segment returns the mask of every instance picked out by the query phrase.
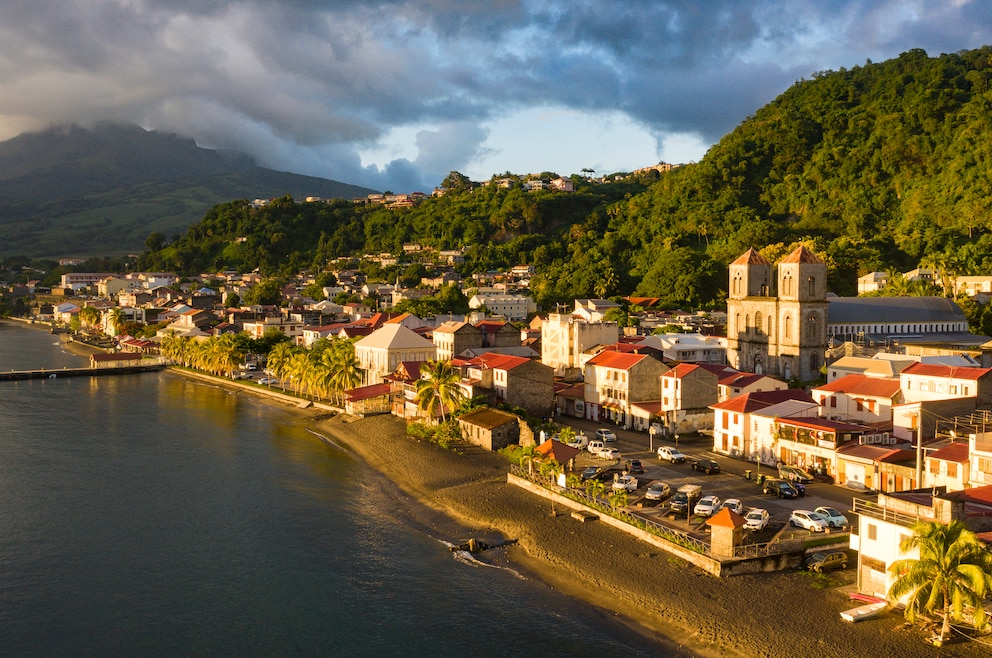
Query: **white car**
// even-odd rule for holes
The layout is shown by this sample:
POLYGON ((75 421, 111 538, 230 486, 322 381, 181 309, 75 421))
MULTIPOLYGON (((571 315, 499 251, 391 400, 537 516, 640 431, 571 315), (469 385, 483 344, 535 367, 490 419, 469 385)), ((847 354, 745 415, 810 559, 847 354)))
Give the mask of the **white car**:
POLYGON ((742 502, 738 499, 734 498, 730 498, 723 501, 720 507, 723 508, 729 508, 734 512, 739 515, 743 515, 744 511, 744 507, 742 502))
POLYGON ((701 498, 696 504, 693 510, 693 513, 698 516, 708 517, 715 513, 719 508, 721 502, 720 498, 714 495, 708 495, 701 498))
POLYGON ((613 481, 612 488, 616 491, 625 490, 629 492, 634 492, 638 486, 638 482, 637 478, 631 475, 620 475, 613 481))
POLYGON ((827 527, 826 521, 817 513, 807 510, 796 510, 792 512, 789 520, 789 524, 794 527, 802 527, 812 532, 823 532, 827 527))
POLYGON ((583 434, 578 434, 568 440, 567 445, 574 448, 580 449, 584 449, 588 444, 588 438, 583 434))
POLYGON ((613 448, 602 448, 598 453, 598 457, 602 459, 617 460, 621 460, 621 453, 619 449, 613 448))
POLYGON ((846 526, 849 522, 846 516, 835 509, 830 507, 823 506, 815 508, 814 512, 823 518, 830 528, 840 528, 846 526))
POLYGON ((645 492, 645 499, 650 500, 662 500, 669 497, 671 494, 670 486, 666 483, 659 481, 655 481, 648 486, 645 492))
POLYGON ((608 429, 604 428, 600 428, 596 430, 596 438, 597 438, 605 442, 613 442, 617 440, 617 438, 614 432, 608 429))
POLYGON ((666 460, 675 463, 680 463, 685 462, 686 458, 685 455, 676 448, 669 446, 662 446, 657 449, 657 454, 659 459, 666 460))
POLYGON ((769 522, 770 516, 766 509, 758 508, 754 508, 746 515, 744 527, 749 530, 758 531, 763 530, 769 522))

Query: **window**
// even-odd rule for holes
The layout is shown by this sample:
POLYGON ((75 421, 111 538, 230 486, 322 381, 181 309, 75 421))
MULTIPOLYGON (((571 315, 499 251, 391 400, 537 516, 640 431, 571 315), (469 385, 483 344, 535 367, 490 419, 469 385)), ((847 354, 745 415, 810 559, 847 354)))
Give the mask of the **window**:
POLYGON ((808 288, 808 296, 812 298, 816 298, 816 286, 815 277, 811 276, 807 278, 808 288))
POLYGON ((957 478, 957 463, 949 462, 947 464, 947 476, 951 478, 957 478))
POLYGON ((831 396, 830 399, 830 407, 832 408, 836 408, 837 406, 837 397, 835 396, 831 396))
POLYGON ((868 539, 873 541, 877 540, 877 526, 871 523, 867 523, 867 533, 868 539))
POLYGON ((784 328, 784 337, 787 339, 791 338, 791 316, 786 315, 785 319, 784 328))

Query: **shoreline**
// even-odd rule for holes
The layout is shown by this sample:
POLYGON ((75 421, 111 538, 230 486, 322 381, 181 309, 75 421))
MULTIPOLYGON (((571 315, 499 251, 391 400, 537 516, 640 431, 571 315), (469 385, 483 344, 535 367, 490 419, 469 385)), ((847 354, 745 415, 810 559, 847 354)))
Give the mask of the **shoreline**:
MULTIPOLYGON (((313 419, 313 429, 352 451, 406 494, 438 515, 444 515, 482 539, 495 536, 519 542, 504 549, 510 563, 537 580, 612 617, 664 651, 705 657, 807 655, 829 656, 872 655, 937 655, 938 651, 926 643, 922 630, 907 625, 899 612, 856 625, 841 621, 839 612, 854 606, 836 587, 816 588, 822 581, 805 572, 785 572, 716 578, 693 566, 598 522, 580 523, 561 511, 552 517, 550 503, 506 482, 506 461, 499 455, 465 443, 448 450, 406 435, 404 421, 392 416, 377 416, 351 421, 342 415, 332 419, 313 419)), ((986 654, 975 642, 947 645, 938 654, 945 656, 977 656, 986 654)))
POLYGON ((599 522, 581 523, 562 512, 552 517, 550 503, 506 482, 506 461, 499 455, 462 442, 449 450, 406 435, 406 422, 389 414, 356 419, 339 412, 329 417, 326 410, 301 408, 234 382, 207 376, 189 376, 191 380, 240 389, 267 401, 282 402, 316 436, 357 456, 401 496, 411 525, 456 539, 516 539, 518 544, 499 549, 494 555, 536 580, 598 613, 604 624, 620 623, 664 655, 690 655, 703 657, 808 655, 845 657, 853 655, 954 656, 984 656, 987 652, 976 643, 949 644, 938 650, 926 643, 922 629, 907 625, 899 612, 858 624, 842 622, 838 613, 854 606, 836 587, 840 583, 804 572, 784 572, 716 578, 685 562, 599 522))

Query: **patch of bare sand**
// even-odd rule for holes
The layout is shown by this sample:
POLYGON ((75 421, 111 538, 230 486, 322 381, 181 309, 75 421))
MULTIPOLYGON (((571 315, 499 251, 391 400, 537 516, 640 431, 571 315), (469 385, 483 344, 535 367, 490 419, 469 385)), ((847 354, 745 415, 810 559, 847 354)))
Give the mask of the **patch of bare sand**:
POLYGON ((922 634, 895 615, 853 625, 841 621, 838 612, 852 606, 838 591, 814 589, 812 577, 804 573, 763 574, 719 579, 604 524, 577 522, 564 513, 552 517, 550 503, 506 483, 506 463, 500 456, 469 445, 450 450, 406 436, 404 421, 388 415, 349 422, 340 417, 315 423, 314 429, 347 446, 418 501, 451 517, 476 536, 502 535, 519 541, 519 546, 508 550, 510 559, 518 566, 568 594, 616 614, 647 637, 666 638, 704 656, 979 656, 988 655, 987 648, 974 644, 951 645, 938 652, 924 643, 922 634))

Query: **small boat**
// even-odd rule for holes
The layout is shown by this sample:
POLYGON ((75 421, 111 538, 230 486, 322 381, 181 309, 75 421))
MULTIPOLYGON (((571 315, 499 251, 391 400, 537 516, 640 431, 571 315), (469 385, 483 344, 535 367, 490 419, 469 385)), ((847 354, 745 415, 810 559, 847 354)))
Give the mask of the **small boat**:
POLYGON ((888 609, 888 603, 885 601, 877 601, 879 602, 869 603, 840 613, 842 619, 851 622, 855 622, 873 618, 880 615, 888 609))

